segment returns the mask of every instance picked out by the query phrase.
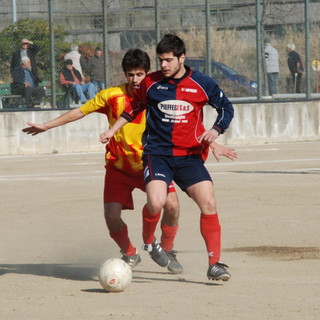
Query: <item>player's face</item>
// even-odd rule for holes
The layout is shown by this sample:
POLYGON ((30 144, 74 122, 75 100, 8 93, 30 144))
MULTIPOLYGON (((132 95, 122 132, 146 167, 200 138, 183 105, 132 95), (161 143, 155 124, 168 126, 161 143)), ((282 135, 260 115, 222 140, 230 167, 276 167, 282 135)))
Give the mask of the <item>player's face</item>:
POLYGON ((176 79, 180 78, 184 75, 185 71, 184 64, 185 56, 184 54, 179 57, 174 56, 172 52, 168 52, 170 53, 165 53, 158 55, 158 59, 160 64, 160 67, 162 72, 165 77, 176 78, 176 79))
POLYGON ((130 90, 132 90, 136 87, 138 87, 141 81, 146 77, 147 73, 144 69, 140 68, 136 68, 138 69, 132 69, 126 72, 125 75, 127 82, 129 86, 130 90))

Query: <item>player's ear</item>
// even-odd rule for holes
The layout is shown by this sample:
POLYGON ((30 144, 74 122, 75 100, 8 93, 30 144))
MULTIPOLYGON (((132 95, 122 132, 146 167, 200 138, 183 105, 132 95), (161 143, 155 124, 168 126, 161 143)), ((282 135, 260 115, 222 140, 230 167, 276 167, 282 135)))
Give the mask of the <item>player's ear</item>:
POLYGON ((179 62, 182 64, 184 64, 185 58, 185 54, 182 54, 179 58, 179 62))

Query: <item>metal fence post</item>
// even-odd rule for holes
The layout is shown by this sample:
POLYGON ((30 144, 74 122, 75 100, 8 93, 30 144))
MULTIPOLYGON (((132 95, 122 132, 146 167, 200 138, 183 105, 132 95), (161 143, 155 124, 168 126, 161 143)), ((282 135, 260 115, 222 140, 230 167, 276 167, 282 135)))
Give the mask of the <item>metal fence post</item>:
POLYGON ((108 70, 110 70, 109 65, 109 49, 108 38, 108 34, 107 21, 108 23, 107 16, 107 0, 102 0, 102 4, 103 22, 103 37, 104 57, 104 61, 105 67, 104 71, 105 85, 106 88, 110 87, 110 71, 108 74, 108 70))
MULTIPOLYGON (((155 0, 155 22, 156 40, 156 45, 160 42, 161 38, 160 40, 161 35, 160 32, 160 14, 159 1, 157 0, 155 0)), ((159 62, 156 55, 156 60, 155 58, 156 64, 156 69, 158 70, 160 67, 159 62)))
POLYGON ((51 95, 52 93, 51 100, 51 107, 56 108, 56 76, 55 50, 54 34, 53 17, 53 9, 52 2, 55 0, 48 0, 49 21, 50 42, 50 49, 51 69, 51 95))
POLYGON ((305 0, 305 44, 306 50, 305 48, 306 60, 306 64, 305 68, 306 72, 306 91, 307 99, 310 99, 311 95, 311 70, 310 66, 311 62, 310 57, 310 31, 309 12, 309 0, 305 0))
POLYGON ((262 57, 261 59, 262 54, 261 45, 261 7, 260 0, 256 0, 256 56, 257 74, 258 94, 258 100, 262 100, 262 86, 261 65, 262 57))
POLYGON ((205 1, 206 9, 206 57, 206 71, 207 75, 211 77, 212 73, 211 62, 212 59, 211 54, 211 33, 210 14, 210 7, 209 0, 207 0, 205 1))

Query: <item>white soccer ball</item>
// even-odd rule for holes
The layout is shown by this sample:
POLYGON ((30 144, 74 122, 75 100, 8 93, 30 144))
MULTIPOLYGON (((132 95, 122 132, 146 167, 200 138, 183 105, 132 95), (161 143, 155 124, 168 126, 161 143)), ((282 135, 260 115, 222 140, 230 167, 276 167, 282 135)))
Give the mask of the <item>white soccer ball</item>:
POLYGON ((124 290, 128 287, 131 282, 132 276, 132 271, 130 266, 126 262, 119 258, 111 258, 104 262, 101 266, 99 272, 99 281, 102 287, 108 292, 120 292, 124 290))

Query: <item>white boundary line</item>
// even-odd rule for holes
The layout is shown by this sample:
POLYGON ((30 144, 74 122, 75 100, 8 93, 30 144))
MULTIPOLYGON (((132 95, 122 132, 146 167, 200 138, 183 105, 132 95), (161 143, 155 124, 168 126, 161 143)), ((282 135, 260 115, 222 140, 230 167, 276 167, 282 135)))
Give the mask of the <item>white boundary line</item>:
POLYGON ((273 160, 257 161, 239 162, 235 160, 234 162, 226 163, 225 162, 221 163, 208 163, 204 164, 208 167, 217 166, 232 166, 243 165, 262 164, 276 163, 295 162, 303 162, 316 161, 320 161, 320 158, 310 158, 306 159, 295 159, 277 160, 273 160))

